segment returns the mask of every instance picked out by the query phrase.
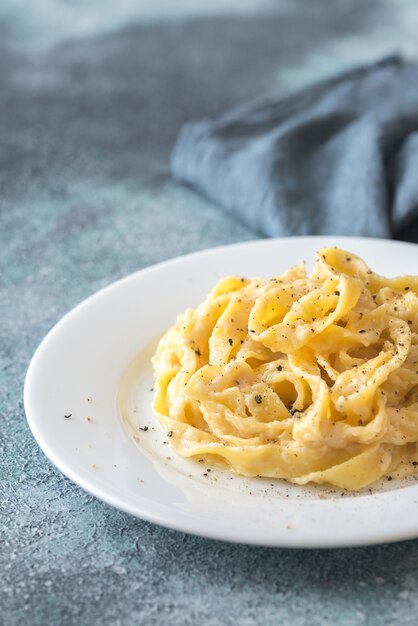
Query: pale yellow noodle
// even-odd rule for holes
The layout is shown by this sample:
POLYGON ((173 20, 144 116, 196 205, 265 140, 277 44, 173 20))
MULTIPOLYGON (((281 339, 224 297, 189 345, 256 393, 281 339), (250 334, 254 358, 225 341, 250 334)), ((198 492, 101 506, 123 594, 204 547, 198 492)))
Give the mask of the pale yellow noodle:
POLYGON ((319 250, 313 271, 307 276, 303 263, 272 279, 223 278, 199 307, 185 311, 162 338, 153 360, 156 379, 155 411, 168 436, 168 440, 179 454, 226 465, 239 474, 280 478, 299 484, 326 483, 350 490, 360 489, 383 477, 405 476, 415 472, 418 462, 418 276, 410 276, 388 279, 373 273, 359 257, 335 247, 319 250))

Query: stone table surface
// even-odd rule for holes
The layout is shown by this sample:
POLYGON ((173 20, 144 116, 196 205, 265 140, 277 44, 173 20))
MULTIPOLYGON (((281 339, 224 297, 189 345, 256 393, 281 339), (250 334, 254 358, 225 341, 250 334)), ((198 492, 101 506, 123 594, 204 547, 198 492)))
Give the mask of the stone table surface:
POLYGON ((418 4, 413 0, 318 0, 314 2, 298 0, 215 0, 205 3, 172 0, 115 2, 47 0, 3 0, 0 7, 0 457, 0 625, 95 624, 227 625, 416 624, 418 607, 418 541, 359 549, 308 551, 248 547, 201 539, 137 520, 94 499, 61 475, 38 448, 26 424, 22 398, 24 377, 31 356, 45 333, 68 310, 101 287, 133 271, 186 252, 258 237, 215 206, 169 179, 169 152, 179 127, 184 121, 222 112, 229 107, 265 93, 285 93, 355 63, 372 60, 396 50, 418 56, 418 4))

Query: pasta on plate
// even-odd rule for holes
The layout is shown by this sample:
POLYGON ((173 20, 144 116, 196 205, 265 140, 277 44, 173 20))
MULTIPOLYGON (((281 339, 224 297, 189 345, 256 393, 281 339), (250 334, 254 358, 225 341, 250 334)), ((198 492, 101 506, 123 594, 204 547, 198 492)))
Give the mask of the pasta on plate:
POLYGON ((184 312, 162 338, 153 359, 156 381, 155 411, 174 449, 181 455, 224 465, 240 475, 281 478, 297 484, 326 483, 350 490, 356 490, 369 485, 383 476, 398 477, 415 473, 418 463, 418 276, 384 278, 371 271, 363 260, 336 247, 319 250, 312 272, 308 276, 303 263, 276 277, 251 279, 232 276, 222 279, 198 307, 184 312))

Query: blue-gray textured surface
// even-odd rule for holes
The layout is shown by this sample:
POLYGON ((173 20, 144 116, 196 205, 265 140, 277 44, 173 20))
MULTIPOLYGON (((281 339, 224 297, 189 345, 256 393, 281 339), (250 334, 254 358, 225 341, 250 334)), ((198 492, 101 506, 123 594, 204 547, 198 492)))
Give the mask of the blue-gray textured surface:
POLYGON ((169 257, 217 244, 254 238, 256 234, 220 212, 216 207, 170 181, 167 157, 181 123, 214 114, 268 91, 293 89, 353 63, 371 60, 396 49, 416 55, 417 4, 412 1, 246 1, 214 0, 206 10, 190 1, 159 0, 144 7, 140 0, 119 3, 79 2, 4 0, 0 7, 0 391, 1 395, 0 516, 0 621, 1 625, 92 624, 236 625, 415 624, 418 607, 418 541, 389 546, 321 552, 259 549, 204 540, 138 521, 93 499, 58 473, 39 450, 26 425, 22 401, 24 375, 31 356, 44 334, 67 310, 100 287, 132 271, 169 257))

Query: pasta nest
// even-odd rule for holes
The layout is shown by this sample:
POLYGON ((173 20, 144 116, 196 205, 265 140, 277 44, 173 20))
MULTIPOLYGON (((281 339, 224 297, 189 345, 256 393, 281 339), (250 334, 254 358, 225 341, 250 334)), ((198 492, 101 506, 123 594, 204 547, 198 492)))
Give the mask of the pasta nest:
POLYGON ((357 255, 335 248, 325 248, 318 251, 313 271, 307 276, 304 262, 281 275, 269 279, 232 277, 223 278, 198 307, 184 312, 162 338, 153 360, 156 382, 154 409, 172 445, 179 454, 226 466, 240 475, 282 478, 297 484, 326 483, 350 490, 356 490, 371 484, 382 476, 399 477, 414 473, 418 464, 418 276, 406 276, 390 279, 376 275, 357 255))

